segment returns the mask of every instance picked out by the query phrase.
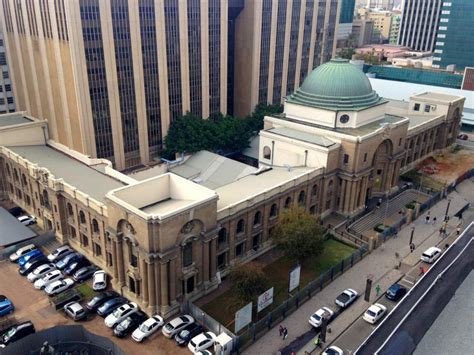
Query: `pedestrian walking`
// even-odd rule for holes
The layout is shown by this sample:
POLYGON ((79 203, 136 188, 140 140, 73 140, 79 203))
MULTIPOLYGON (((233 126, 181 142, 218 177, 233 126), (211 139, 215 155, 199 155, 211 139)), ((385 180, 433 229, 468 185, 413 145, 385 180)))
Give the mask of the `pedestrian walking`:
POLYGON ((441 237, 442 237, 444 233, 444 230, 442 226, 439 231, 440 238, 441 237))
POLYGON ((461 228, 459 226, 456 231, 457 235, 459 236, 461 232, 461 228))
POLYGON ((436 224, 437 220, 437 219, 436 215, 434 218, 433 216, 433 224, 436 224))
POLYGON ((412 253, 415 249, 415 245, 416 244, 412 243, 410 245, 410 252, 412 253))
POLYGON ((419 276, 420 276, 424 275, 425 271, 423 267, 421 265, 420 267, 420 272, 419 276))
POLYGON ((322 348, 320 336, 319 334, 315 339, 314 343, 316 348, 322 348))
POLYGON ((377 284, 375 289, 376 293, 376 296, 379 296, 381 289, 380 285, 378 284, 377 284))
POLYGON ((429 211, 427 215, 425 218, 425 223, 428 224, 429 224, 430 218, 429 211))
POLYGON ((288 330, 285 326, 283 330, 283 339, 286 339, 288 335, 288 330))
POLYGON ((396 229, 394 233, 394 238, 397 238, 398 236, 398 232, 396 229))
POLYGON ((279 336, 282 337, 284 330, 284 328, 281 324, 279 327, 279 336))

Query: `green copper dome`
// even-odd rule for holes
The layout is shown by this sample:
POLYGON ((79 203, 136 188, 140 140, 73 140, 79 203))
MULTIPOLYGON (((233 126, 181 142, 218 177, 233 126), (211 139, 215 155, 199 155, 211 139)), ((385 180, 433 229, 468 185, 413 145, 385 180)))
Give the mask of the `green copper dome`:
POLYGON ((333 59, 329 62, 324 64, 313 70, 300 87, 291 95, 287 98, 287 102, 297 104, 332 110, 358 110, 370 107, 384 102, 372 88, 370 82, 364 73, 345 59, 333 59))

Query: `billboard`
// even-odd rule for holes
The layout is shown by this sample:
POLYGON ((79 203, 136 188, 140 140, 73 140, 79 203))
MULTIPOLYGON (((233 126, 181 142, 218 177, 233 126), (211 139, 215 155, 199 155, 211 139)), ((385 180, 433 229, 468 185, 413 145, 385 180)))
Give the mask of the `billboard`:
POLYGON ((235 313, 235 333, 237 333, 243 328, 249 324, 251 323, 252 317, 252 302, 251 302, 239 310, 235 313))
POLYGON ((273 303, 273 294, 274 288, 272 287, 260 295, 258 298, 257 312, 259 312, 267 307, 273 303))
POLYGON ((290 271, 289 290, 290 293, 292 291, 299 286, 300 280, 300 276, 301 266, 299 265, 294 268, 294 269, 290 271))

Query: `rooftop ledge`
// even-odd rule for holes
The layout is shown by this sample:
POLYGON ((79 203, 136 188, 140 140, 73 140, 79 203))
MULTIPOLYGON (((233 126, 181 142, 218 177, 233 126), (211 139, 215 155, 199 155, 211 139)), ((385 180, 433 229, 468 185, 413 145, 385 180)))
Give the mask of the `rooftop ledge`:
POLYGON ((209 201, 215 200, 217 204, 217 193, 211 190, 172 173, 166 173, 134 184, 113 190, 106 194, 106 198, 110 200, 141 217, 147 220, 154 219, 163 220, 177 214, 209 201))

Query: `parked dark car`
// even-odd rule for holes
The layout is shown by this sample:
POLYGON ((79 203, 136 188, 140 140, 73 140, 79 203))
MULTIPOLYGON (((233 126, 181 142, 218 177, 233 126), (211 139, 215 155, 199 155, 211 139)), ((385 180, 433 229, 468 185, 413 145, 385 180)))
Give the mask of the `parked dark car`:
POLYGON ((91 278, 95 271, 99 270, 98 269, 97 267, 93 265, 88 265, 90 266, 85 266, 79 269, 74 273, 73 278, 76 282, 81 282, 91 278))
POLYGON ((14 325, 8 328, 0 333, 0 348, 4 348, 10 344, 27 336, 31 334, 35 333, 35 327, 31 321, 27 321, 22 323, 14 325))
POLYGON ((4 295, 0 295, 0 317, 5 316, 14 312, 15 308, 12 301, 5 296, 4 295))
POLYGON ((18 217, 26 213, 25 212, 25 211, 19 207, 13 207, 8 210, 10 214, 11 214, 15 217, 18 217))
POLYGON ((37 258, 43 256, 44 258, 44 255, 41 250, 37 249, 35 249, 20 257, 18 260, 18 264, 20 267, 25 265, 28 261, 31 261, 37 258))
POLYGON ((97 309, 97 314, 104 318, 114 311, 114 310, 118 308, 124 304, 128 303, 127 299, 123 297, 118 297, 107 301, 101 306, 97 309))
POLYGON ((102 305, 109 300, 116 298, 120 296, 117 292, 113 291, 106 291, 98 294, 94 297, 86 304, 86 308, 90 311, 95 311, 102 305))
POLYGON ((192 323, 187 326, 177 334, 176 334, 174 339, 179 346, 186 346, 191 339, 196 336, 205 331, 204 330, 204 329, 200 324, 196 323, 192 323))
POLYGON ((393 301, 397 301, 405 295, 408 289, 401 285, 396 283, 397 284, 394 284, 386 291, 385 296, 388 299, 393 301))
POLYGON ((22 266, 19 270, 20 275, 25 276, 34 270, 41 265, 48 263, 48 259, 44 256, 43 256, 30 261, 32 262, 28 262, 23 266, 22 266))
POLYGON ((71 263, 78 260, 83 257, 81 254, 77 253, 72 253, 55 263, 56 267, 60 270, 62 270, 68 266, 71 263))
POLYGON ((68 275, 72 275, 78 270, 83 267, 91 265, 90 264, 90 262, 84 257, 69 263, 65 269, 64 268, 64 272, 68 275))
POLYGON ((122 338, 126 336, 132 332, 143 322, 147 319, 148 319, 147 315, 140 311, 130 315, 130 316, 126 318, 117 325, 115 326, 114 331, 115 336, 122 338))

